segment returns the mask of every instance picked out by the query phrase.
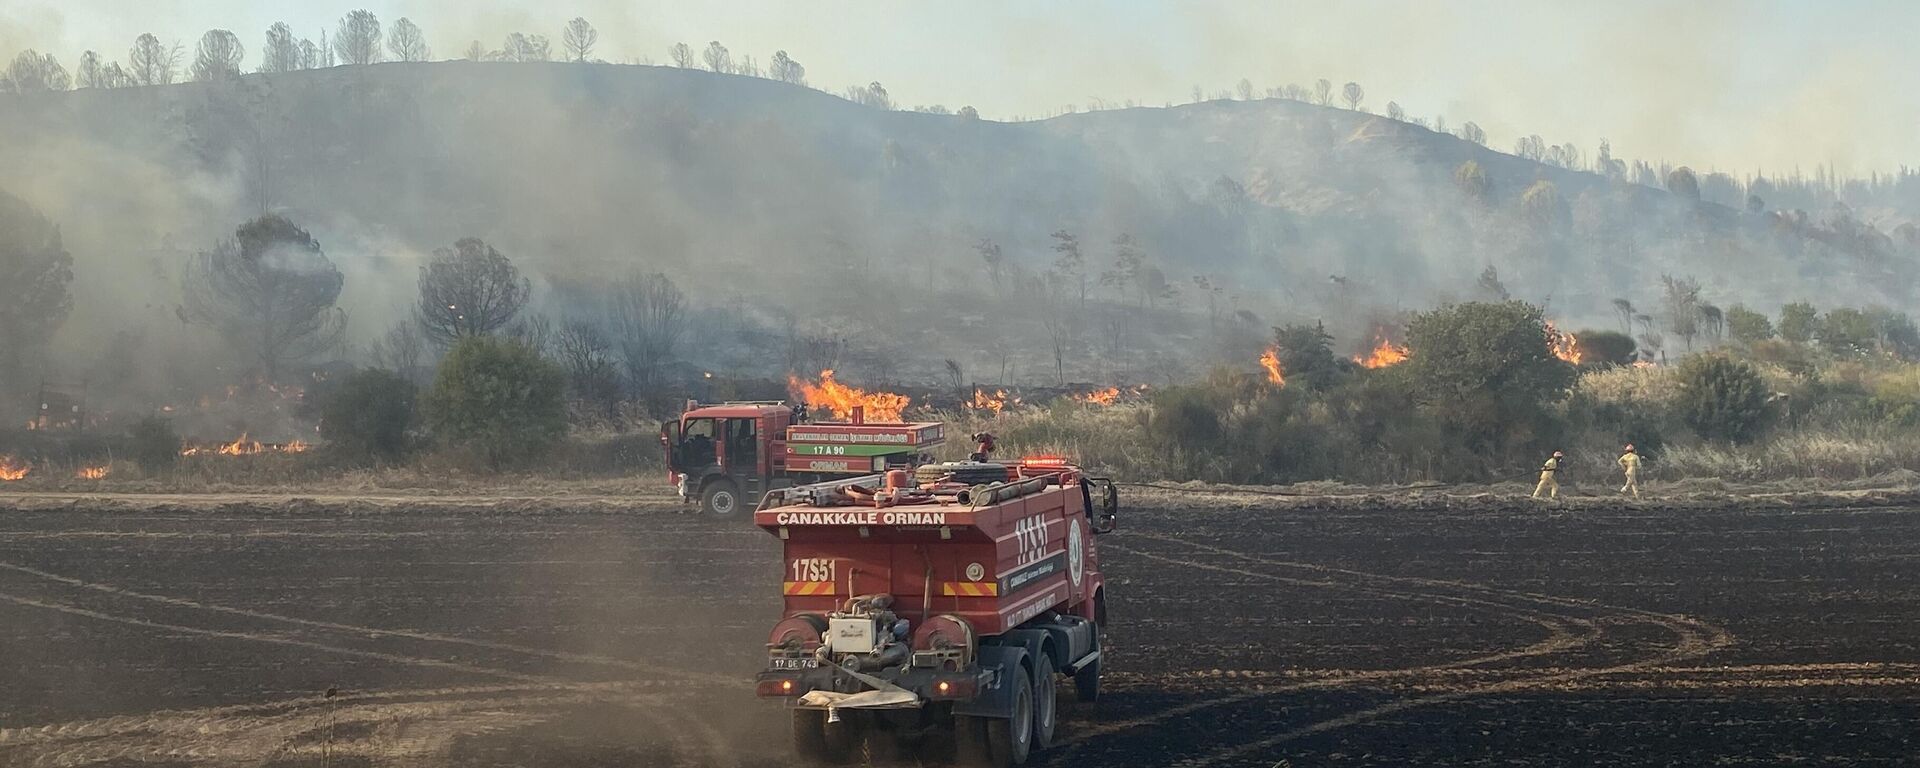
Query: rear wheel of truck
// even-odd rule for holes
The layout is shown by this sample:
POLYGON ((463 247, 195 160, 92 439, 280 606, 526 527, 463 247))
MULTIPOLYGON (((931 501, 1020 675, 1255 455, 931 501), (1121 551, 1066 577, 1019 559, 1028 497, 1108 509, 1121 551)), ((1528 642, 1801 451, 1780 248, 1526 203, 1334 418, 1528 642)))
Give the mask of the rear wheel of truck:
POLYGON ((1033 750, 1044 750, 1052 746, 1057 724, 1057 697, 1055 668, 1048 654, 1042 653, 1035 660, 1035 683, 1033 689, 1033 750))
POLYGON ((791 732, 794 749, 804 763, 814 765, 842 765, 850 762, 860 743, 861 735, 852 722, 845 719, 837 723, 828 723, 828 714, 825 710, 795 709, 791 713, 791 732))
POLYGON ((739 512, 741 505, 741 497, 737 486, 730 480, 720 480, 709 484, 701 497, 704 512, 714 516, 729 517, 739 512))
POLYGON ((991 718, 986 721, 985 733, 987 765, 997 768, 1024 765, 1033 750, 1034 724, 1034 693, 1031 680, 1023 674, 1016 676, 1011 716, 1007 718, 991 718))

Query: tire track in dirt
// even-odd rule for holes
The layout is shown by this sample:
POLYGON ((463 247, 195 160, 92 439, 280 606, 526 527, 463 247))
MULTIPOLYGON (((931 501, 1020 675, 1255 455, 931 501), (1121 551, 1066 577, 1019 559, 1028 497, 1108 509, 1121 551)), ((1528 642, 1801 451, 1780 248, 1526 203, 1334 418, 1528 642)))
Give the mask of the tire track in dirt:
MULTIPOLYGON (((1527 671, 1507 681, 1418 695, 1336 717, 1305 724, 1251 742, 1222 748, 1181 765, 1205 766, 1242 758, 1296 739, 1361 723, 1401 711, 1467 698, 1556 686, 1595 677, 1645 671, 1707 653, 1732 643, 1732 636, 1723 629, 1694 618, 1466 582, 1382 574, 1264 557, 1159 534, 1134 534, 1141 538, 1188 547, 1197 552, 1244 561, 1254 565, 1292 569, 1318 578, 1280 575, 1110 544, 1113 549, 1146 559, 1296 586, 1342 590, 1401 600, 1448 604, 1494 611, 1533 621, 1547 615, 1592 629, 1578 641, 1553 642, 1553 637, 1529 647, 1445 664, 1357 673, 1346 676, 1288 684, 1192 704, 1105 727, 1095 727, 1072 738, 1075 747, 1089 738, 1152 725, 1210 709, 1309 690, 1382 682, 1419 682, 1422 677, 1524 657, 1563 654, 1598 640, 1607 624, 1625 619, 1653 624, 1674 634, 1674 642, 1646 657, 1620 664, 1527 671), (1596 613, 1594 618, 1581 617, 1582 612, 1596 613)), ((1049 765, 1061 765, 1074 750, 1069 749, 1050 760, 1049 765)))

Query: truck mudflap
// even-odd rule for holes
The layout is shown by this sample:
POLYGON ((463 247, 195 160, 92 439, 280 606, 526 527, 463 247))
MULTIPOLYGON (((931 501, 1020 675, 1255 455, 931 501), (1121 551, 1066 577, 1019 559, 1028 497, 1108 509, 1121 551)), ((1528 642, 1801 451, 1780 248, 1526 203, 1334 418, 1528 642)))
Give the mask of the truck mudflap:
POLYGON ((979 648, 977 662, 980 667, 994 670, 991 682, 980 690, 977 696, 969 700, 954 703, 953 714, 982 717, 1003 718, 1011 717, 1014 705, 1013 699, 1015 686, 1009 683, 1017 675, 1026 675, 1021 663, 1030 655, 1025 645, 986 645, 979 648))

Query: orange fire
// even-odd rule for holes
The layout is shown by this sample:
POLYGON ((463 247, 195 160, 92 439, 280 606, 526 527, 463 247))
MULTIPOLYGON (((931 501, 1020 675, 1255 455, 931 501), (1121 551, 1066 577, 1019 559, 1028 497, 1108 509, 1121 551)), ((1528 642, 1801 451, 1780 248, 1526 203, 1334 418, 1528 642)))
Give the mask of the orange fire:
POLYGON ((990 411, 996 415, 1000 414, 1011 405, 1017 405, 1021 400, 1017 397, 1010 397, 1004 389, 999 389, 990 395, 980 389, 976 388, 971 402, 963 404, 968 409, 975 410, 990 411))
POLYGON ((1353 360, 1364 367, 1374 369, 1391 366, 1406 361, 1409 357, 1410 350, 1406 346, 1397 345, 1383 337, 1378 340, 1378 344, 1366 356, 1354 356, 1353 360))
POLYGON ((1077 394, 1072 396, 1075 401, 1096 405, 1111 405, 1117 401, 1121 393, 1119 387, 1109 387, 1102 390, 1098 390, 1082 394, 1077 394))
POLYGON ((1545 325, 1547 338, 1552 354, 1562 360, 1575 365, 1582 364, 1582 353, 1578 346, 1578 338, 1573 334, 1559 329, 1549 321, 1545 325))
POLYGON ((789 388, 792 395, 812 408, 827 408, 837 419, 850 419, 855 407, 863 407, 866 419, 873 421, 899 421, 910 400, 907 396, 883 392, 870 392, 835 381, 833 370, 821 371, 819 384, 813 384, 793 375, 789 375, 789 388))
POLYGON ((1637 368, 1649 369, 1658 367, 1656 363, 1651 360, 1641 359, 1631 363, 1632 367, 1637 368))
POLYGON ((25 463, 17 461, 14 457, 7 455, 0 455, 0 481, 12 482, 24 479, 31 471, 31 467, 25 463))
POLYGON ((80 479, 93 480, 105 479, 110 473, 110 466, 101 465, 103 466, 84 467, 76 471, 76 478, 80 479))
POLYGON ((1285 387, 1285 379, 1281 363, 1278 357, 1278 347, 1268 347, 1259 358, 1260 365, 1265 369, 1269 382, 1275 385, 1285 387))
POLYGON ((276 445, 263 443, 250 439, 249 434, 243 433, 238 439, 232 442, 211 446, 188 446, 179 453, 183 456, 214 455, 229 456, 243 456, 267 453, 281 453, 294 454, 307 452, 310 448, 309 444, 297 439, 288 443, 276 445))

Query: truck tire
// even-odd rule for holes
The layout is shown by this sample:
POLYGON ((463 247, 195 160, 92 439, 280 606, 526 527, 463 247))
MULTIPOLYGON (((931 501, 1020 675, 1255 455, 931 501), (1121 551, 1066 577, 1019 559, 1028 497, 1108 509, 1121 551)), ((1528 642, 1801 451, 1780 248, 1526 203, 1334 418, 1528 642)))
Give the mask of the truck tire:
POLYGON ((795 709, 791 711, 791 730, 794 749, 804 765, 842 765, 850 763, 860 743, 861 735, 851 722, 843 719, 841 723, 828 723, 828 714, 825 710, 795 709))
POLYGON ((738 488, 731 480, 718 480, 707 485, 702 495, 702 509, 708 514, 720 517, 732 517, 740 512, 742 505, 742 498, 738 488))
POLYGON ((1057 697, 1055 668, 1050 656, 1043 652, 1035 658, 1033 697, 1033 751, 1041 751, 1052 747, 1057 725, 1057 697))
POLYGON ((986 726, 987 765, 993 768, 1007 768, 1026 764, 1034 748, 1034 693, 1031 679, 1023 674, 1014 676, 1014 691, 1011 717, 987 719, 986 726))
POLYGON ((950 482, 960 483, 970 486, 1007 481, 1008 473, 1005 465, 994 463, 968 462, 947 462, 920 466, 915 471, 915 479, 918 484, 923 484, 941 481, 945 476, 952 475, 950 482))

